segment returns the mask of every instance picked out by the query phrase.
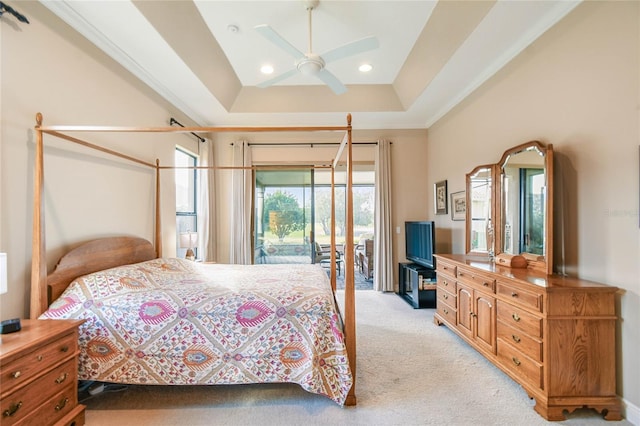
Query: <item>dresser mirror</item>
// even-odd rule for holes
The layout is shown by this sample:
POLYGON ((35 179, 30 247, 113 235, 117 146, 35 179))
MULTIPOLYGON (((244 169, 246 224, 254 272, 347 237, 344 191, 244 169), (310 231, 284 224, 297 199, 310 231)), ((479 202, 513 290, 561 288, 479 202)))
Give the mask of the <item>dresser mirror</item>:
POLYGON ((473 255, 496 256, 496 262, 512 267, 515 256, 525 267, 552 274, 552 264, 553 228, 552 220, 553 154, 552 145, 545 146, 537 141, 531 141, 514 147, 505 151, 499 163, 479 166, 466 175, 466 253, 473 255))
POLYGON ((493 250, 494 220, 493 216, 495 199, 494 192, 495 187, 494 182, 494 176, 497 165, 485 165, 477 167, 472 171, 466 175, 466 251, 468 254, 485 255, 493 255, 493 250))
POLYGON ((553 164, 552 145, 546 147, 537 141, 531 141, 506 151, 498 164, 496 221, 499 225, 496 231, 495 247, 496 255, 522 255, 527 261, 527 267, 552 274, 552 245, 553 237, 552 214, 553 164))

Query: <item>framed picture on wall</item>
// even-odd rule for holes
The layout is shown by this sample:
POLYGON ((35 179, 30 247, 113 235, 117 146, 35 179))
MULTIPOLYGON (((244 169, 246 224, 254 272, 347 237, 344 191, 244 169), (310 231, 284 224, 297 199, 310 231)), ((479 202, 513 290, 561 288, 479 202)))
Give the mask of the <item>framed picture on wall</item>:
POLYGON ((457 221, 462 221, 466 219, 466 202, 465 191, 460 191, 451 194, 451 216, 452 220, 457 221))
POLYGON ((445 180, 434 184, 434 198, 435 214, 448 214, 448 206, 447 181, 445 180))

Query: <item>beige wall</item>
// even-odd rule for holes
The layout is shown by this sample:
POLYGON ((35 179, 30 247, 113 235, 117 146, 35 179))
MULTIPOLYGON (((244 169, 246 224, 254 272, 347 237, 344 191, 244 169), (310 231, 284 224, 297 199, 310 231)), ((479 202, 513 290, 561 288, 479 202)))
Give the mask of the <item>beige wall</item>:
MULTIPOLYGON (((450 192, 464 189, 464 175, 476 165, 497 162, 506 148, 534 139, 553 144, 556 156, 556 216, 564 209, 566 221, 565 229, 556 221, 556 265, 571 275, 606 283, 620 287, 618 351, 618 393, 635 406, 635 421, 640 420, 637 409, 640 404, 640 372, 636 356, 640 351, 640 270, 639 187, 639 68, 640 2, 584 2, 454 110, 429 129, 428 183, 448 179, 450 192), (564 236, 564 258, 559 249, 564 236)), ((439 228, 439 249, 459 253, 464 252, 464 222, 452 222, 448 217, 434 216, 439 228)))
MULTIPOLYGON (((31 254, 34 145, 35 114, 40 111, 44 117, 44 124, 165 126, 172 115, 180 120, 184 118, 151 92, 147 87, 139 84, 119 66, 73 33, 38 2, 20 3, 20 11, 30 19, 28 26, 7 17, 0 25, 0 44, 2 60, 1 87, 0 150, 0 196, 2 208, 0 219, 0 251, 8 253, 8 294, 0 296, 0 315, 2 319, 28 316, 31 254)), ((136 235, 152 239, 154 226, 153 193, 155 182, 153 172, 142 166, 118 160, 46 135, 45 140, 45 186, 44 199, 47 225, 46 244, 49 249, 47 263, 51 271, 61 253, 86 239, 112 235, 136 235)), ((82 135, 86 139, 153 163, 158 157, 162 164, 173 164, 174 146, 179 144, 194 148, 194 142, 185 135, 173 134, 160 137, 156 135, 139 135, 126 137, 82 135)), ((175 207, 173 181, 170 172, 163 172, 162 181, 163 191, 164 245, 169 255, 174 251, 175 207)))

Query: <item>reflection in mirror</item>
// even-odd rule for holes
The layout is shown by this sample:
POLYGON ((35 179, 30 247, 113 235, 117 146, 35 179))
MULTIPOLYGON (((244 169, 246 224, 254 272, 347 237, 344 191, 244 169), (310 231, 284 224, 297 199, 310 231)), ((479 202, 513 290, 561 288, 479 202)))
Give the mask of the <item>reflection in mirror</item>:
POLYGON ((476 168, 466 176, 467 186, 466 196, 467 200, 466 237, 466 253, 486 254, 493 257, 493 232, 492 215, 493 174, 494 166, 486 165, 488 166, 480 166, 476 168))
POLYGON ((507 155, 502 164, 501 174, 502 216, 502 226, 501 230, 502 252, 510 254, 520 254, 527 253, 538 256, 542 259, 545 255, 545 244, 547 185, 545 169, 545 153, 535 144, 526 147, 520 151, 507 155))

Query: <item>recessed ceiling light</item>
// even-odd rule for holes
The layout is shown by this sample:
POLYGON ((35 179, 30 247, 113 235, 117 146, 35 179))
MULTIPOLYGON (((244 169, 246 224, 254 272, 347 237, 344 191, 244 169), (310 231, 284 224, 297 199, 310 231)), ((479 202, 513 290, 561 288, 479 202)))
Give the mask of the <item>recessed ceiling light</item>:
POLYGON ((373 69, 372 65, 368 64, 362 64, 359 68, 358 67, 359 71, 364 73, 369 72, 373 69))
POLYGON ((260 69, 260 71, 264 74, 271 74, 274 72, 274 68, 270 65, 263 65, 260 69))

